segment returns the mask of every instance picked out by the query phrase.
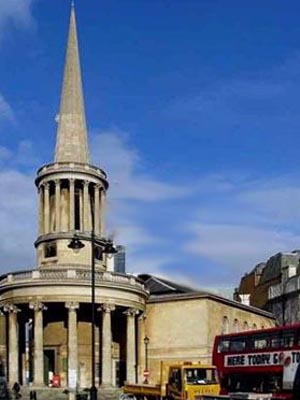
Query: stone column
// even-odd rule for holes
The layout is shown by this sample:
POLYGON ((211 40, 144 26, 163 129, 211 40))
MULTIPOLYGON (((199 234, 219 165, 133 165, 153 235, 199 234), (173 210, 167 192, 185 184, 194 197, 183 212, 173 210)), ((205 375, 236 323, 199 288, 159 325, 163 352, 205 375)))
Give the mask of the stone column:
POLYGON ((45 183, 44 188, 44 233, 49 233, 50 221, 50 204, 49 187, 49 183, 45 183))
POLYGON ((42 235, 44 231, 44 213, 43 196, 43 186, 41 185, 40 184, 38 188, 39 204, 38 218, 39 220, 39 235, 42 235))
POLYGON ((75 230, 75 180, 71 178, 69 181, 69 197, 70 195, 69 202, 69 229, 70 231, 75 230))
POLYGON ((91 231, 90 216, 89 210, 90 210, 89 189, 89 181, 84 181, 83 194, 83 231, 91 231))
POLYGON ((95 225, 95 233, 96 235, 100 233, 100 217, 101 219, 100 212, 100 199, 99 195, 100 191, 100 185, 94 185, 94 213, 95 219, 94 217, 95 225))
POLYGON ((34 374, 33 372, 34 378, 34 386, 44 386, 44 361, 43 338, 43 310, 46 310, 47 308, 43 303, 39 302, 33 302, 29 304, 29 308, 34 309, 34 374))
POLYGON ((135 373, 136 365, 136 346, 135 323, 135 317, 138 313, 138 310, 134 309, 129 309, 124 313, 127 317, 127 326, 126 349, 126 381, 129 383, 136 383, 136 371, 135 373))
POLYGON ((4 311, 8 313, 9 334, 9 353, 8 357, 9 379, 9 385, 12 386, 15 382, 19 382, 19 356, 18 333, 18 327, 17 314, 20 310, 16 306, 11 304, 12 305, 6 305, 3 307, 4 311))
POLYGON ((61 228, 61 213, 60 206, 61 200, 60 181, 59 179, 55 180, 55 229, 56 232, 60 232, 61 228))
POLYGON ((101 213, 100 220, 100 233, 101 237, 104 237, 105 235, 105 192, 103 188, 102 189, 100 192, 100 215, 101 213))
POLYGON ((71 389, 76 389, 78 385, 78 342, 77 321, 77 313, 76 311, 79 307, 79 303, 75 302, 68 302, 64 305, 68 310, 68 387, 71 389))
POLYGON ((112 304, 103 304, 100 309, 102 312, 102 386, 112 386, 112 338, 111 317, 111 312, 115 310, 115 306, 112 304))

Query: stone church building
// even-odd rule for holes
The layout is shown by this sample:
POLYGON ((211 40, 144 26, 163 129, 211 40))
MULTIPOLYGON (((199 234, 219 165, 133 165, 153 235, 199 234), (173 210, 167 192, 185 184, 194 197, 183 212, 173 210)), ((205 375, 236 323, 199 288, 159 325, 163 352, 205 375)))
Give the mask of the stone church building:
POLYGON ((93 256, 95 264, 96 339, 95 350, 96 385, 106 387, 120 386, 125 382, 142 382, 146 362, 144 338, 149 337, 149 380, 155 383, 161 359, 210 361, 213 339, 216 334, 248 328, 254 329, 272 326, 274 322, 273 316, 268 312, 211 294, 197 291, 148 275, 134 276, 114 271, 113 255, 102 252, 109 243, 105 236, 104 218, 106 195, 109 186, 106 173, 98 167, 90 164, 74 6, 72 7, 59 114, 57 118, 58 126, 54 162, 43 166, 38 170, 35 182, 39 199, 38 222, 39 231, 35 244, 38 265, 35 269, 8 273, 0 277, 0 305, 2 313, 0 320, 0 354, 9 383, 19 382, 23 385, 31 384, 37 387, 48 386, 53 375, 59 375, 61 387, 84 388, 91 386, 91 278, 91 261, 93 256), (73 239, 82 245, 76 249, 69 248, 73 239))

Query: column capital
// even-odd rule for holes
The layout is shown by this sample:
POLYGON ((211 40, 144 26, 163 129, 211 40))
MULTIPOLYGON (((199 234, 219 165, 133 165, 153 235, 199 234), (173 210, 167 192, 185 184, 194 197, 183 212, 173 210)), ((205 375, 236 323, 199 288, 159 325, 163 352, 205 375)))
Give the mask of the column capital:
POLYGON ((71 302, 66 302, 65 304, 65 308, 69 309, 70 311, 74 311, 78 309, 79 309, 79 303, 77 302, 69 301, 71 302))
POLYGON ((102 304, 98 309, 98 311, 101 311, 105 313, 110 313, 116 309, 114 308, 116 308, 114 304, 106 303, 102 304))
POLYGON ((48 309, 48 307, 44 305, 45 304, 40 301, 34 301, 29 303, 29 308, 34 310, 35 311, 43 311, 48 309))
POLYGON ((74 178, 69 178, 70 185, 71 184, 75 184, 75 180, 77 179, 74 178))
POLYGON ((146 320, 148 316, 145 312, 144 312, 140 314, 138 318, 138 320, 142 322, 146 320))
POLYGON ((22 312, 21 311, 16 305, 12 304, 6 304, 3 306, 3 310, 4 312, 13 313, 17 314, 18 312, 22 312))
POLYGON ((43 185, 45 190, 49 190, 50 183, 48 182, 47 182, 43 183, 43 185))
POLYGON ((86 180, 83 181, 85 187, 88 187, 90 183, 90 181, 86 180))
POLYGON ((130 308, 128 309, 122 313, 129 317, 134 317, 134 316, 139 314, 139 310, 134 308, 130 308))
POLYGON ((96 190, 100 190, 101 189, 101 185, 98 183, 94 185, 94 187, 96 190))
POLYGON ((56 186, 59 186, 61 182, 62 181, 58 178, 54 180, 56 186))

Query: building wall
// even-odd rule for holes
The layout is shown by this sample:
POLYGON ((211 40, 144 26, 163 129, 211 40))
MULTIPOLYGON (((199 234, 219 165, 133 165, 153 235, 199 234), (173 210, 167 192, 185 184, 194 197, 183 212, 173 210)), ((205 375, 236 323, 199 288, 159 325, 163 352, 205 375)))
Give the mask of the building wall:
MULTIPOLYGON (((151 303, 147 305, 146 313, 147 317, 145 320, 145 335, 150 338, 149 349, 149 370, 151 371, 150 382, 158 382, 160 377, 160 364, 161 360, 174 362, 178 361, 207 359, 206 348, 206 336, 208 317, 205 303, 197 300, 191 300, 187 301, 173 301, 161 303, 151 303)), ((141 343, 142 349, 145 345, 141 343)))
MULTIPOLYGON (((161 361, 173 362, 180 361, 200 361, 204 363, 211 363, 212 348, 215 336, 222 333, 224 317, 228 319, 228 332, 233 332, 235 328, 234 323, 236 319, 238 322, 238 329, 242 330, 244 322, 247 322, 248 327, 266 328, 274 325, 274 321, 272 318, 260 315, 252 311, 251 309, 247 310, 234 306, 207 298, 195 298, 197 299, 166 300, 158 302, 148 302, 146 310, 146 318, 142 321, 143 329, 143 335, 148 336, 150 340, 149 347, 149 369, 150 373, 149 382, 154 384, 159 382, 160 378, 160 367, 161 361)), ((142 335, 139 336, 139 381, 143 380, 142 375, 145 366, 145 348, 142 335)))
POLYGON ((212 354, 214 339, 216 335, 224 333, 230 333, 247 330, 269 328, 275 325, 275 320, 237 307, 231 307, 223 303, 210 300, 206 302, 209 315, 213 315, 214 317, 209 319, 209 323, 207 329, 207 345, 208 353, 212 354), (223 323, 227 320, 227 324, 223 323))

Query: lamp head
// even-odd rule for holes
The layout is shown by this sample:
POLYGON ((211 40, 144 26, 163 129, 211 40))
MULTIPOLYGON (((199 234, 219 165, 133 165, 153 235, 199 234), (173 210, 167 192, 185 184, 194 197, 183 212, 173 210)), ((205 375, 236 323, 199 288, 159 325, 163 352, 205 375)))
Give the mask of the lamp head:
POLYGON ((110 240, 108 240, 103 251, 103 253, 104 253, 108 255, 112 255, 117 253, 118 252, 116 248, 114 246, 112 241, 110 240))
POLYGON ((77 253, 85 246, 79 239, 76 235, 72 238, 72 239, 70 243, 68 244, 68 248, 70 248, 76 253, 77 253))

